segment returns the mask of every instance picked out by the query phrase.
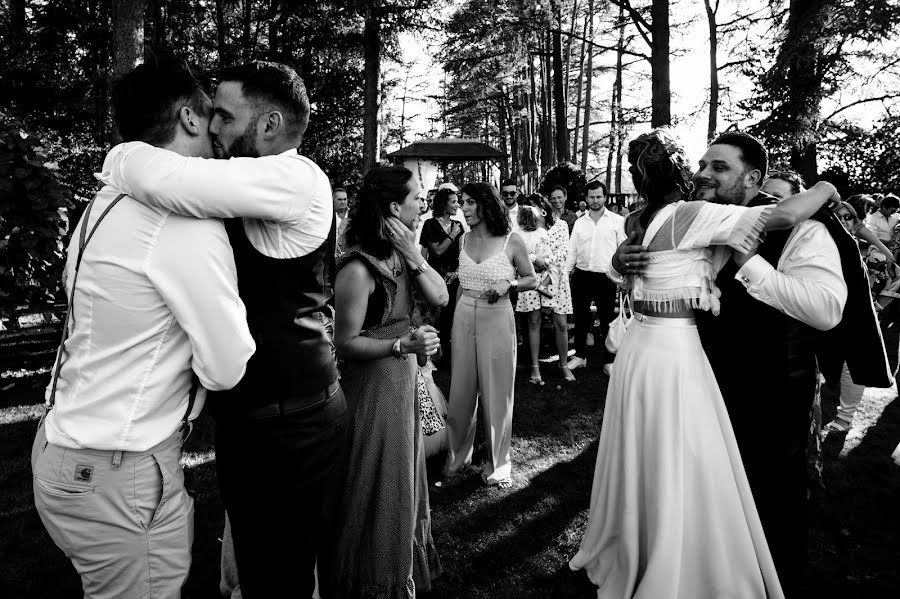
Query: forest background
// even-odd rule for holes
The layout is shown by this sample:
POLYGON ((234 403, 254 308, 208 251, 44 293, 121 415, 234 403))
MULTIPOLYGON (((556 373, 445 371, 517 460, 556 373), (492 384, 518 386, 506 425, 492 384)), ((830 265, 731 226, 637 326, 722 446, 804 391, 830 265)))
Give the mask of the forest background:
POLYGON ((694 149, 727 128, 743 127, 765 139, 776 165, 792 166, 810 183, 826 177, 844 193, 900 190, 900 150, 895 143, 900 127, 900 54, 895 40, 900 24, 900 0, 304 0, 1 0, 0 9, 0 111, 0 316, 12 306, 47 304, 59 299, 58 280, 65 232, 96 189, 95 173, 116 136, 110 116, 110 83, 156 49, 173 49, 211 78, 219 67, 253 59, 279 60, 295 67, 307 84, 314 112, 301 151, 323 167, 333 184, 353 188, 385 154, 421 137, 475 137, 509 155, 498 165, 502 175, 516 177, 529 191, 554 165, 572 162, 591 177, 600 177, 614 193, 626 191, 630 183, 623 157, 630 137, 653 126, 672 125, 694 149))

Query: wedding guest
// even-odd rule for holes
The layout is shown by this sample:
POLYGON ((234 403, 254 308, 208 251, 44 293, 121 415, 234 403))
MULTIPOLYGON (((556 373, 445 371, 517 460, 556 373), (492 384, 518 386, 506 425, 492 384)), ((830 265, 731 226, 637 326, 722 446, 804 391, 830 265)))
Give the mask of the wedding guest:
POLYGON ((447 421, 449 451, 445 474, 452 475, 471 462, 474 442, 478 397, 481 397, 486 440, 490 456, 481 473, 484 484, 505 487, 512 485, 512 468, 510 453, 516 358, 516 337, 512 305, 508 299, 510 290, 529 291, 538 284, 522 238, 512 232, 508 216, 495 188, 485 183, 469 183, 461 189, 461 211, 472 230, 461 239, 458 275, 461 290, 454 317, 449 410, 447 421))
POLYGON ((500 187, 500 196, 507 214, 511 223, 512 231, 516 231, 518 227, 519 193, 518 186, 514 179, 507 178, 502 181, 500 187))
MULTIPOLYGON (((191 566, 194 502, 185 488, 181 460, 182 443, 205 402, 206 391, 232 388, 243 376, 256 346, 247 325, 245 307, 239 296, 234 256, 221 220, 185 218, 165 208, 146 206, 127 195, 128 189, 110 176, 115 157, 124 146, 118 145, 108 155, 99 178, 104 185, 90 203, 69 243, 64 279, 69 305, 63 336, 46 393, 48 410, 38 429, 31 456, 35 507, 47 531, 79 573, 85 597, 179 597, 191 566)), ((214 154, 208 129, 213 104, 187 66, 165 56, 135 67, 112 87, 114 121, 125 143, 199 161, 214 154)))
POLYGON ((336 317, 335 344, 343 361, 342 380, 355 425, 351 438, 349 465, 340 501, 337 558, 334 578, 323 586, 323 596, 350 599, 409 597, 430 589, 432 579, 440 574, 440 565, 432 537, 422 427, 417 392, 417 357, 433 356, 440 344, 433 326, 411 327, 414 286, 432 306, 447 304, 447 289, 442 277, 423 259, 414 238, 419 212, 411 171, 401 167, 378 167, 369 171, 357 196, 357 212, 347 231, 347 250, 340 262, 336 283, 336 317))
POLYGON ((879 240, 886 245, 890 244, 894 229, 900 221, 900 217, 897 213, 900 208, 900 199, 893 195, 887 195, 881 202, 877 211, 865 218, 865 223, 872 231, 879 240))
POLYGON ((569 234, 571 235, 575 223, 579 217, 576 213, 569 210, 566 205, 567 201, 567 191, 562 185, 555 185, 552 189, 549 195, 549 200, 551 205, 554 209, 558 219, 565 221, 567 225, 569 234))
POLYGON ((450 356, 452 324, 458 286, 457 273, 459 262, 459 240, 463 233, 462 225, 454 217, 459 211, 458 195, 452 189, 441 189, 435 195, 433 205, 433 217, 425 221, 419 242, 425 249, 429 265, 443 277, 448 289, 449 300, 447 305, 442 308, 437 321, 437 327, 441 334, 442 347, 444 355, 450 356))
MULTIPOLYGON (((541 323, 541 296, 536 289, 519 292, 515 307, 515 313, 524 314, 527 321, 527 333, 529 345, 529 354, 531 362, 531 371, 529 383, 540 386, 544 384, 541 376, 539 364, 540 331, 541 323)), ((529 259, 533 266, 538 258, 545 262, 544 253, 549 237, 547 230, 539 220, 540 213, 537 207, 530 205, 525 205, 518 208, 518 234, 524 242, 529 259)))

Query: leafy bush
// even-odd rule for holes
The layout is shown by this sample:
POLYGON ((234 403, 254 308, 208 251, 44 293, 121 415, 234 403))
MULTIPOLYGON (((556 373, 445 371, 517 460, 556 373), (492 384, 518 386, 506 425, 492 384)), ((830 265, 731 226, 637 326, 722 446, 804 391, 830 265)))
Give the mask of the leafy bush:
POLYGON ((9 316, 16 307, 24 305, 35 311, 49 308, 54 302, 64 300, 61 283, 61 274, 64 252, 63 239, 66 235, 68 224, 67 210, 74 207, 71 190, 59 182, 54 172, 58 168, 54 163, 46 162, 47 151, 18 121, 0 112, 0 316, 9 316))
POLYGON ((567 198, 566 205, 569 210, 577 210, 578 203, 585 199, 587 182, 585 174, 573 163, 561 163, 549 170, 544 176, 537 191, 547 197, 557 184, 567 189, 567 198))

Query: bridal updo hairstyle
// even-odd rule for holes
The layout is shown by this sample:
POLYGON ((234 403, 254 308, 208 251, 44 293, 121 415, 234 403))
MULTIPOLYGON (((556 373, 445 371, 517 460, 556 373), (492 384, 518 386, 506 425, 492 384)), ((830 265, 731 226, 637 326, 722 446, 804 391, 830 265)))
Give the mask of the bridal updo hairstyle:
POLYGON ((350 221, 346 233, 347 246, 358 246, 365 252, 379 259, 387 259, 393 251, 389 230, 385 221, 391 215, 390 204, 394 202, 403 203, 410 192, 410 183, 413 175, 411 171, 403 167, 373 167, 365 177, 363 183, 356 196, 356 213, 350 221))
POLYGON ((629 171, 632 177, 635 188, 639 194, 647 203, 639 218, 640 225, 646 229, 655 213, 664 205, 666 196, 677 189, 685 199, 690 198, 693 187, 692 182, 692 172, 688 163, 684 150, 668 129, 662 128, 641 135, 630 142, 628 148, 629 171))

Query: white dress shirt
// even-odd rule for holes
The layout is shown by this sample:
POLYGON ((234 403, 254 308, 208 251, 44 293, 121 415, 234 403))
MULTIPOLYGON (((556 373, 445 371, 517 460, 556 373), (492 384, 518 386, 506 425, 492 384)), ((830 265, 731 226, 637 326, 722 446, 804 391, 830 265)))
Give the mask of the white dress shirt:
MULTIPOLYGON (((145 206, 127 197, 114 206, 100 224, 85 251, 79 273, 54 406, 46 418, 47 441, 64 447, 103 450, 143 451, 161 443, 177 431, 187 409, 193 369, 204 388, 219 390, 231 388, 242 378, 255 346, 247 325, 245 308, 238 294, 234 259, 222 221, 181 217, 161 208, 145 206)), ((98 194, 89 218, 88 233, 106 208, 121 191, 107 184, 98 194)), ((66 271, 67 296, 71 289, 80 239, 80 224, 69 244, 66 271)), ((205 392, 200 390, 190 418, 196 417, 204 404, 205 392)))
POLYGON ((778 262, 777 269, 758 254, 749 259, 735 276, 746 288, 750 296, 818 330, 828 330, 840 323, 848 292, 843 276, 841 261, 837 247, 824 225, 816 221, 808 220, 795 227, 790 235, 778 262))
POLYGON ((886 218, 882 212, 879 210, 866 217, 864 222, 873 232, 878 240, 883 242, 888 241, 892 238, 894 228, 900 221, 900 214, 894 214, 886 218))
POLYGON ((520 206, 517 204, 511 208, 507 210, 507 213, 511 223, 512 228, 512 232, 519 232, 518 215, 520 206))
POLYGON ((617 248, 626 238, 624 231, 624 218, 604 208, 599 219, 595 223, 589 212, 576 220, 570 238, 567 262, 567 269, 570 274, 577 268, 588 272, 606 273, 611 267, 611 260, 617 248))
POLYGON ((292 149, 280 154, 255 158, 235 158, 221 160, 186 157, 167 150, 139 142, 128 142, 112 149, 104 165, 104 174, 113 185, 145 204, 165 209, 179 214, 201 218, 243 217, 244 229, 253 246, 263 254, 275 258, 294 258, 303 256, 320 247, 329 235, 335 217, 330 182, 318 166, 292 149))

